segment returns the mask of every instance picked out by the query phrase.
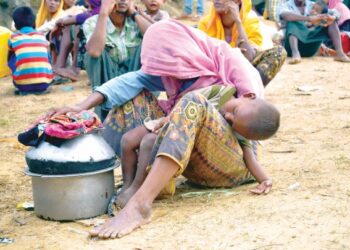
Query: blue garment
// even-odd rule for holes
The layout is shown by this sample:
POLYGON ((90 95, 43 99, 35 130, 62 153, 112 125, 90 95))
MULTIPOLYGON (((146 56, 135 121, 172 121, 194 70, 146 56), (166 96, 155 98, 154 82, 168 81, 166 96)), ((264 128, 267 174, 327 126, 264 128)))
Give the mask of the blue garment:
MULTIPOLYGON (((165 91, 162 80, 160 76, 156 76, 150 75, 138 70, 139 71, 130 72, 114 78, 101 85, 94 90, 100 93, 105 96, 105 101, 102 107, 110 110, 113 106, 121 106, 135 97, 143 90, 145 89, 151 92, 158 91, 165 91)), ((182 86, 180 92, 184 91, 192 85, 198 78, 193 79, 189 79, 184 81, 182 86)))
POLYGON ((164 91, 163 83, 162 82, 161 77, 157 76, 148 75, 144 73, 140 70, 137 71, 129 72, 114 78, 108 81, 94 90, 104 95, 105 99, 103 106, 103 108, 110 109, 114 106, 121 106, 135 97, 144 89, 151 91, 164 91))
MULTIPOLYGON (((188 15, 191 15, 193 11, 193 0, 184 0, 184 13, 188 15)), ((202 16, 204 15, 204 0, 197 0, 197 15, 202 16)))

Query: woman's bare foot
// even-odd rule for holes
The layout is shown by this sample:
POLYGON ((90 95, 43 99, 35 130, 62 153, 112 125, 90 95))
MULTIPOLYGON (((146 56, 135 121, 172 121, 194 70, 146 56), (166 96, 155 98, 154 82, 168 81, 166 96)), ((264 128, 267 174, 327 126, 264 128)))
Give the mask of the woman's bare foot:
POLYGON ((93 237, 96 236, 100 238, 119 238, 124 236, 130 233, 142 225, 150 221, 151 207, 143 202, 137 201, 134 196, 120 212, 116 217, 110 219, 103 225, 95 228, 90 231, 90 235, 93 237))
POLYGON ((129 200, 136 192, 139 188, 139 186, 131 185, 131 186, 127 188, 122 190, 119 195, 118 195, 116 200, 115 203, 117 207, 124 208, 127 203, 129 200))

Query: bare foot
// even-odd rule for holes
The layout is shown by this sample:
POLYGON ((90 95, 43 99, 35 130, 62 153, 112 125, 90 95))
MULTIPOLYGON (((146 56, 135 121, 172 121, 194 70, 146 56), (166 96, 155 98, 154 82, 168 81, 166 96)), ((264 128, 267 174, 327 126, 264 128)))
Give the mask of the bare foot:
POLYGON ((78 81, 78 74, 77 74, 70 69, 62 68, 56 68, 55 72, 59 75, 70 79, 73 81, 78 81))
POLYGON ((350 58, 348 57, 344 54, 345 55, 340 56, 336 56, 334 59, 335 61, 349 63, 350 62, 350 58))
POLYGON ((117 207, 124 208, 127 203, 131 197, 135 194, 139 187, 136 187, 132 185, 131 186, 127 188, 122 190, 119 195, 118 195, 116 200, 115 203, 117 207))
POLYGON ((299 57, 293 57, 289 62, 289 64, 297 64, 301 63, 301 58, 299 57))
POLYGON ((150 221, 151 207, 150 205, 146 205, 141 202, 139 202, 135 199, 131 199, 127 204, 120 212, 116 217, 110 219, 103 225, 95 228, 90 231, 90 234, 92 237, 97 236, 100 238, 119 238, 124 236, 130 233, 142 225, 150 221))

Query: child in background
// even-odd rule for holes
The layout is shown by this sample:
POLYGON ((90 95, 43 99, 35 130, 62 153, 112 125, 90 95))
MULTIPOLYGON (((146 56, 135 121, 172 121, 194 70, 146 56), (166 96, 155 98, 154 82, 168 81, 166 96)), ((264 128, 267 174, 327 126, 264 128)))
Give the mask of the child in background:
POLYGON ((70 15, 60 19, 56 21, 55 31, 62 31, 62 37, 60 41, 59 52, 57 56, 57 60, 55 61, 54 68, 55 73, 63 77, 66 77, 74 81, 78 80, 79 72, 83 65, 82 60, 78 61, 78 56, 82 57, 84 55, 78 55, 85 53, 85 38, 81 26, 88 18, 99 13, 100 8, 101 4, 101 0, 86 0, 86 4, 88 5, 88 10, 82 13, 75 15, 70 15), (70 52, 72 52, 73 57, 71 67, 67 67, 66 63, 70 52))
MULTIPOLYGON (((279 126, 279 113, 275 107, 262 99, 258 98, 232 98, 234 91, 229 90, 225 90, 227 94, 231 94, 231 98, 226 103, 227 97, 221 96, 221 103, 215 103, 216 96, 210 101, 211 96, 205 96, 216 109, 220 108, 220 112, 223 117, 232 127, 236 134, 238 141, 242 148, 243 154, 243 158, 247 167, 251 173, 260 184, 249 191, 255 194, 267 194, 270 190, 272 186, 272 181, 256 159, 253 150, 253 145, 246 139, 257 140, 269 139, 277 130, 279 126)), ((129 131, 123 135, 121 143, 122 152, 121 157, 122 171, 124 183, 123 188, 117 198, 116 203, 117 206, 124 207, 129 199, 139 188, 146 177, 147 172, 146 169, 152 157, 152 150, 156 140, 159 129, 168 122, 166 118, 162 118, 158 120, 145 121, 143 125, 129 131)), ((166 191, 174 194, 175 188, 166 191)), ((199 90, 198 93, 207 95, 199 90)))
POLYGON ((142 3, 145 5, 146 9, 145 14, 149 17, 154 21, 157 22, 161 20, 168 19, 170 17, 167 11, 161 10, 160 9, 163 4, 164 4, 165 0, 142 0, 142 3))
POLYGON ((48 50, 49 44, 44 35, 34 29, 35 25, 35 15, 33 11, 30 7, 18 7, 13 13, 12 17, 17 31, 12 34, 8 42, 9 47, 8 64, 12 72, 13 82, 16 88, 16 93, 21 94, 35 93, 37 94, 45 92, 53 78, 53 74, 51 65, 49 61, 49 57, 48 50))
MULTIPOLYGON (((333 21, 339 19, 340 15, 337 11, 333 9, 329 9, 327 4, 322 0, 317 0, 313 5, 309 15, 311 16, 322 15, 324 16, 324 21, 323 19, 320 23, 321 26, 325 26, 326 27, 330 25, 333 21)), ((314 25, 310 23, 308 23, 308 27, 310 28, 314 27, 314 25)))

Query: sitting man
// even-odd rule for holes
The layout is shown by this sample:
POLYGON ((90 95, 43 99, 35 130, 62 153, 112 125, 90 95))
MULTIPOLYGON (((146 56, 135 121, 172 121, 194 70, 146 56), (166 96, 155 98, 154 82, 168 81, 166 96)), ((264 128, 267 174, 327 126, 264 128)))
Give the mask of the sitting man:
POLYGON ((312 1, 306 0, 290 0, 285 3, 280 12, 280 17, 284 22, 286 27, 285 36, 285 47, 289 56, 292 56, 292 60, 288 63, 293 64, 301 63, 301 57, 311 57, 317 53, 323 41, 330 37, 336 52, 335 60, 342 62, 350 62, 350 59, 345 54, 342 49, 339 29, 335 21, 335 17, 328 14, 309 15, 313 5, 312 1), (311 29, 307 27, 307 23, 305 22, 311 23, 316 26, 311 29))
MULTIPOLYGON (((87 52, 85 59, 85 65, 92 88, 94 89, 111 79, 127 72, 136 70, 140 68, 140 53, 142 36, 147 29, 152 23, 138 12, 133 4, 132 0, 102 0, 102 2, 99 14, 89 18, 85 22, 83 26, 83 30, 87 40, 86 48, 87 52)), ((97 111, 102 119, 106 117, 108 110, 97 111)))

